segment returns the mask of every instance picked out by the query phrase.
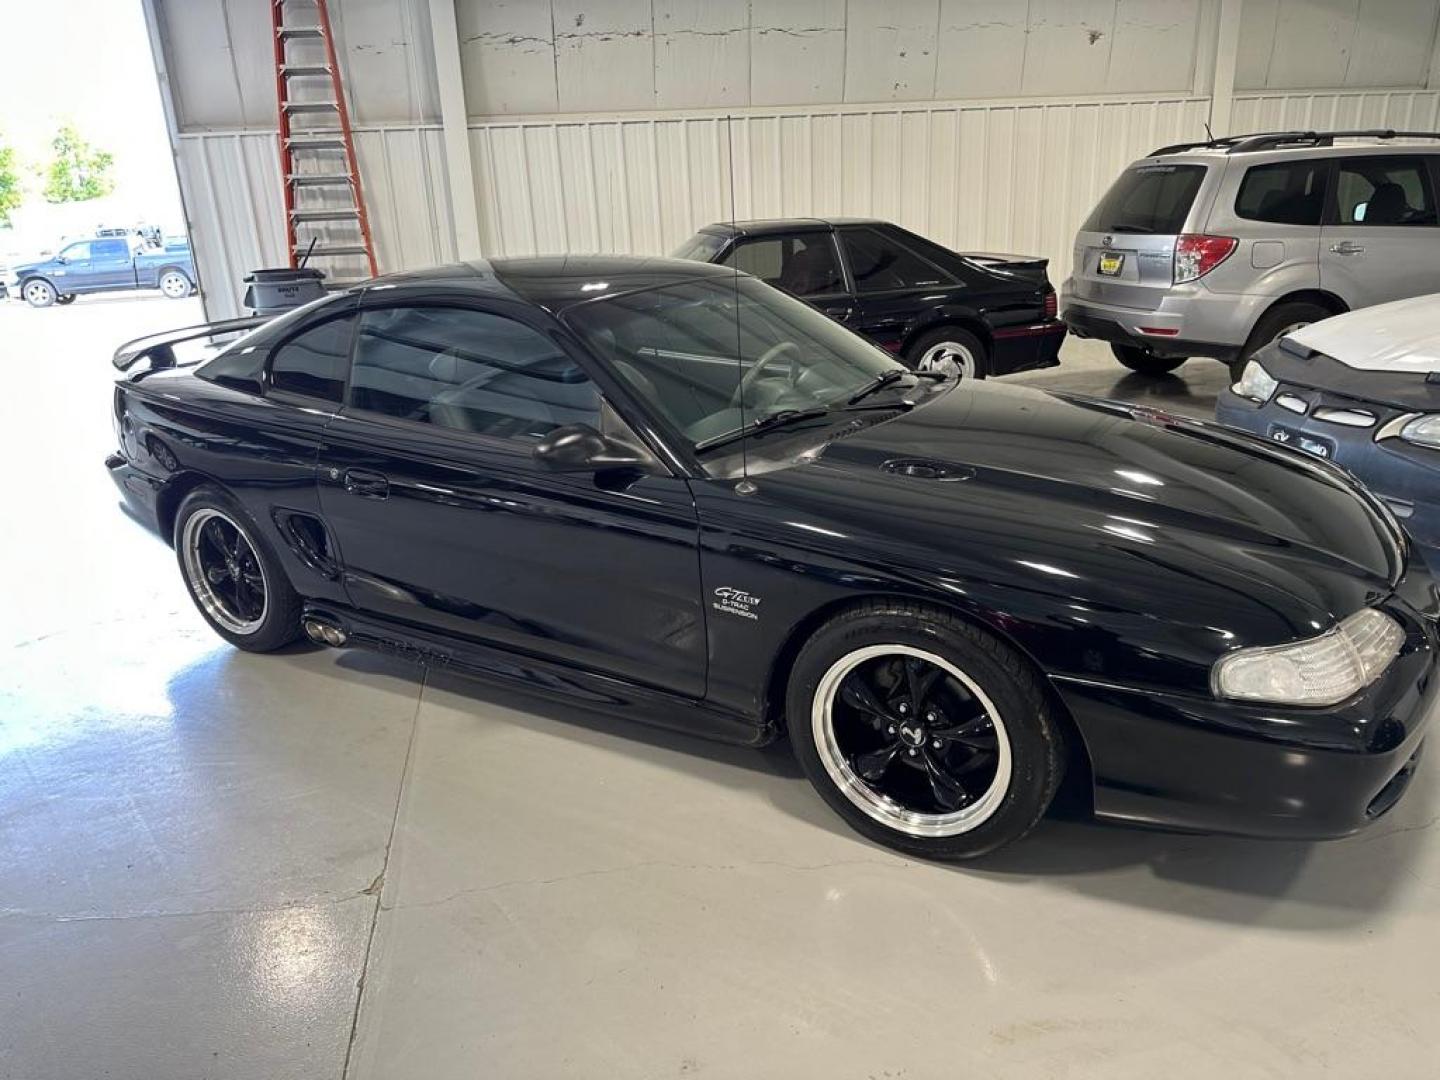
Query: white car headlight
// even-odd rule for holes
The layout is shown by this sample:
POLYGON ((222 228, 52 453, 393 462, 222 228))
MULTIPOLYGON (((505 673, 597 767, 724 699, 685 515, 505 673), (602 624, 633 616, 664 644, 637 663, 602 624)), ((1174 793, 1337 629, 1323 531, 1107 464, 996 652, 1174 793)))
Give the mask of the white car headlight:
POLYGON ((1440 415, 1430 414, 1413 419, 1400 430, 1400 438, 1411 443, 1432 448, 1440 449, 1440 415))
POLYGON ((1329 706, 1345 700, 1377 679, 1398 653, 1404 639, 1404 631, 1394 619, 1376 609, 1363 609, 1316 638, 1281 646, 1240 648, 1219 659, 1212 669, 1212 688, 1217 697, 1305 706, 1329 706))
POLYGON ((1260 362, 1251 359, 1244 369, 1240 378, 1232 387, 1234 393, 1260 403, 1267 402, 1278 387, 1278 381, 1269 374, 1260 362))

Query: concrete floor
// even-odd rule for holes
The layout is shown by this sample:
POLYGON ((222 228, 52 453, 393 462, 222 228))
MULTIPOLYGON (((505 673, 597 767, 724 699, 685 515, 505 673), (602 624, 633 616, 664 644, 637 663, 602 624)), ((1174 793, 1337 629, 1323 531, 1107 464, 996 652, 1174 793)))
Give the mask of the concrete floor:
MULTIPOLYGON (((1431 1078, 1440 1073, 1440 830, 1434 755, 1393 815, 1358 839, 1315 845, 1188 838, 1050 821, 1021 846, 978 865, 950 868, 915 863, 866 844, 839 825, 799 775, 785 748, 743 752, 622 725, 360 653, 304 650, 258 658, 229 649, 205 629, 184 593, 170 552, 120 513, 100 459, 110 450, 108 353, 120 339, 199 317, 195 302, 95 299, 43 312, 0 303, 0 427, 8 491, 0 542, 0 1026, 0 1077, 46 1078, 741 1077, 1431 1078)), ((1071 342, 1064 367, 1026 380, 1099 394, 1142 396, 1204 416, 1224 378, 1220 366, 1195 361, 1161 384, 1123 377, 1099 348, 1071 342)))

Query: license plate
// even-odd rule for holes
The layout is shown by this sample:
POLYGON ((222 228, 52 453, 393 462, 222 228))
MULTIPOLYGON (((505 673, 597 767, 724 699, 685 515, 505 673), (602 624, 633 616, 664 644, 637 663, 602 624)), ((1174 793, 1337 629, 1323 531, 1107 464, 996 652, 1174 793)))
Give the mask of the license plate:
POLYGON ((1123 253, 1107 252, 1102 252, 1099 257, 1097 268, 1099 274, 1105 276, 1118 276, 1123 269, 1125 257, 1123 253))
POLYGON ((1329 460, 1333 459, 1335 450, 1334 443, 1329 440, 1312 436, 1282 425, 1271 425, 1268 434, 1272 441, 1296 448, 1313 455, 1329 460))

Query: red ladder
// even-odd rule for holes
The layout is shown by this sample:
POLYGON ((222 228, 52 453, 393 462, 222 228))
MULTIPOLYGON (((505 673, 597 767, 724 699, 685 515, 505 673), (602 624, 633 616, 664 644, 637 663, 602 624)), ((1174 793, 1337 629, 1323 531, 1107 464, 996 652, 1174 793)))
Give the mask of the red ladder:
POLYGON ((354 274, 362 255, 373 278, 378 272, 345 98, 325 0, 303 0, 315 22, 304 26, 286 22, 286 7, 302 0, 271 0, 281 160, 289 266, 296 267, 302 259, 321 259, 351 271, 350 280, 327 273, 331 287, 352 284, 362 276, 354 274), (297 117, 334 121, 334 125, 313 126, 291 123, 297 117), (289 46, 302 42, 311 45, 308 55, 292 57, 289 46), (328 79, 329 96, 318 95, 315 82, 328 79), (323 57, 315 57, 314 43, 323 46, 323 57), (294 93, 297 79, 309 92, 294 93), (310 189, 314 197, 299 194, 301 188, 310 189))

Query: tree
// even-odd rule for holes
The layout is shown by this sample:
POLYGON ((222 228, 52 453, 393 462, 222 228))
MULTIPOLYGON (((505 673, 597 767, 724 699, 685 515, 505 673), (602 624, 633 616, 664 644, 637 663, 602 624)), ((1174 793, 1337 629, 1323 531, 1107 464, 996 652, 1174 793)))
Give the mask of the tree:
POLYGON ((19 173, 13 148, 0 144, 0 226, 9 225, 9 214, 19 207, 22 201, 22 196, 19 173))
POLYGON ((47 179, 42 194, 47 201, 54 203, 87 201, 108 194, 114 189, 114 180, 111 174, 113 158, 109 152, 92 147, 71 124, 67 123, 60 128, 52 142, 54 157, 49 166, 47 179))

